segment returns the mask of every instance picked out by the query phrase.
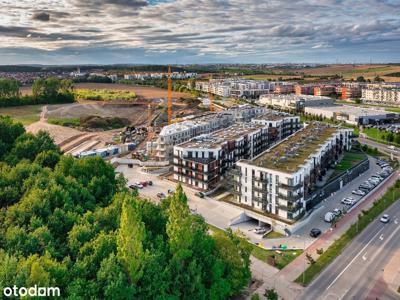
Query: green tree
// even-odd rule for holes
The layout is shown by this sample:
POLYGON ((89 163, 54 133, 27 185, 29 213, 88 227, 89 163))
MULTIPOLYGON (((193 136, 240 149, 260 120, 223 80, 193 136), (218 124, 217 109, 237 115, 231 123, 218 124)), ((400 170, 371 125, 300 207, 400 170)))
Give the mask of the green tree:
POLYGON ((19 87, 20 89, 20 84, 17 80, 13 79, 4 78, 0 78, 0 98, 10 99, 11 98, 15 98, 20 96, 19 87))
POLYGON ((270 289, 266 289, 264 295, 268 300, 278 300, 278 295, 276 291, 274 291, 276 290, 272 288, 270 289))
POLYGON ((356 80, 358 82, 366 82, 365 78, 362 76, 358 76, 356 80))
POLYGON ((118 231, 117 242, 118 258, 128 275, 131 283, 136 283, 142 277, 143 273, 144 261, 146 256, 146 252, 143 246, 143 242, 146 237, 145 228, 137 208, 132 198, 126 197, 122 207, 120 226, 118 231))
POLYGON ((394 134, 391 132, 389 132, 386 136, 386 140, 389 142, 393 142, 394 140, 394 134))

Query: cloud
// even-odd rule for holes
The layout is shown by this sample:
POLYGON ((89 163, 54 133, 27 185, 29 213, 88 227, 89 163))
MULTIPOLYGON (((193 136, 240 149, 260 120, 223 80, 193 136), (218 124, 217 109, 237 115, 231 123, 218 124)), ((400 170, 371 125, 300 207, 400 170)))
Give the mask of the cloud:
MULTIPOLYGON (((36 0, 34 5, 30 0, 20 0, 18 6, 11 0, 3 0, 2 9, 0 13, 0 48, 21 47, 59 54, 73 47, 79 55, 88 59, 85 53, 93 53, 89 49, 96 49, 97 57, 103 47, 105 53, 114 59, 132 59, 136 62, 142 62, 143 56, 152 53, 153 62, 164 61, 166 57, 175 57, 174 63, 186 59, 210 61, 227 60, 242 62, 246 60, 264 62, 280 60, 290 61, 309 57, 313 59, 329 59, 327 52, 331 54, 332 62, 339 56, 351 57, 355 53, 362 53, 367 44, 370 52, 358 57, 369 61, 370 56, 379 55, 387 49, 399 49, 400 23, 396 1, 370 0, 359 1, 355 0, 307 0, 285 1, 272 0, 268 1, 252 0, 170 0, 166 1, 126 0, 54 0, 50 10, 47 0, 36 0), (110 55, 111 48, 117 55, 110 55), (138 56, 127 55, 129 51, 138 56)), ((398 51, 393 51, 390 59, 400 60, 398 51)))
POLYGON ((50 21, 50 14, 49 14, 45 12, 38 12, 34 14, 33 13, 32 19, 34 20, 46 22, 50 21))

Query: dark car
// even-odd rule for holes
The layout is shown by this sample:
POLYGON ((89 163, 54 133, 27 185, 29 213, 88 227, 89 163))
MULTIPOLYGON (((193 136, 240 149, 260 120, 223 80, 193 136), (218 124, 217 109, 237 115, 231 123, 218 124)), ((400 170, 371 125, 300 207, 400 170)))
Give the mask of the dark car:
POLYGON ((205 196, 206 195, 202 192, 196 192, 195 195, 200 198, 204 198, 205 196))
POLYGON ((321 230, 317 228, 313 228, 310 232, 310 236, 315 238, 319 236, 321 234, 321 230))

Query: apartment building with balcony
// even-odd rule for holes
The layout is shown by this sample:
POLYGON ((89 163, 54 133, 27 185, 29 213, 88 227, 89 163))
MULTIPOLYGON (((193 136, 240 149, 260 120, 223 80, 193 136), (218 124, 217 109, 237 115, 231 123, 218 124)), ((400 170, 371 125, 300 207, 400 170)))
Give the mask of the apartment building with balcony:
POLYGON ((283 139, 287 137, 300 129, 302 125, 300 121, 300 117, 289 114, 284 112, 280 112, 271 110, 264 114, 254 118, 252 120, 253 123, 269 126, 267 127, 270 128, 269 134, 276 138, 270 137, 277 141, 283 139))
POLYGON ((318 86, 314 87, 314 96, 329 96, 336 93, 336 87, 333 85, 320 85, 322 86, 318 86))
POLYGON ((267 112, 269 110, 264 107, 257 107, 249 105, 240 105, 218 113, 208 113, 197 116, 193 116, 181 122, 168 125, 163 127, 156 141, 155 150, 156 160, 162 161, 165 160, 172 161, 173 150, 173 146, 187 141, 196 136, 207 133, 210 133, 229 126, 236 122, 248 122, 255 117, 259 116, 267 112))
POLYGON ((174 146, 174 156, 173 160, 174 170, 174 179, 188 185, 203 191, 207 191, 216 188, 228 170, 232 167, 234 163, 240 159, 250 159, 255 156, 266 150, 271 143, 268 133, 269 126, 251 123, 237 123, 227 128, 211 133, 198 136, 184 143, 174 146))
POLYGON ((351 148, 351 137, 353 129, 333 127, 320 123, 313 123, 250 160, 241 160, 236 163, 235 174, 233 178, 234 185, 235 201, 242 206, 269 216, 270 223, 273 224, 275 219, 291 223, 297 221, 304 214, 306 207, 305 199, 311 194, 317 181, 323 177, 332 162, 336 161, 341 153, 351 148))
POLYGON ((368 103, 372 104, 383 105, 400 106, 400 87, 396 88, 389 88, 385 87, 381 86, 383 87, 374 87, 362 89, 362 94, 361 98, 364 103, 368 103))
POLYGON ((168 125, 163 127, 155 143, 156 160, 161 161, 172 161, 173 150, 173 146, 186 141, 198 135, 212 132, 229 126, 233 124, 235 120, 233 115, 230 113, 220 112, 222 113, 209 113, 187 119, 181 122, 168 125))
POLYGON ((299 84, 295 85, 295 94, 298 95, 314 95, 314 88, 319 85, 311 84, 299 84))

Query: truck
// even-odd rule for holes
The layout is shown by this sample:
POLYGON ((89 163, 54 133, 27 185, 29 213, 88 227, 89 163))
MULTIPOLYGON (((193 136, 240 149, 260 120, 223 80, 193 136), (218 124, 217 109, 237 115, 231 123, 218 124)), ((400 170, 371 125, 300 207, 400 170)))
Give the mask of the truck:
POLYGON ((329 223, 331 223, 335 218, 336 217, 334 213, 330 212, 327 212, 325 215, 324 220, 329 223))

